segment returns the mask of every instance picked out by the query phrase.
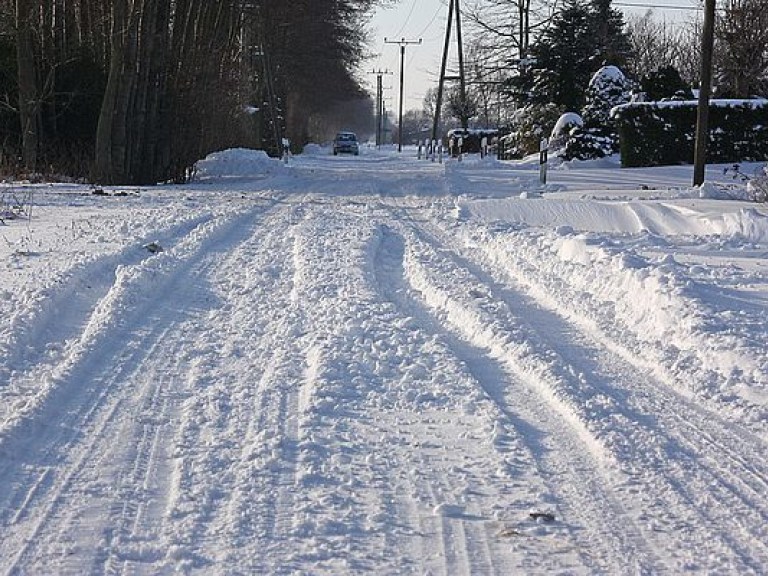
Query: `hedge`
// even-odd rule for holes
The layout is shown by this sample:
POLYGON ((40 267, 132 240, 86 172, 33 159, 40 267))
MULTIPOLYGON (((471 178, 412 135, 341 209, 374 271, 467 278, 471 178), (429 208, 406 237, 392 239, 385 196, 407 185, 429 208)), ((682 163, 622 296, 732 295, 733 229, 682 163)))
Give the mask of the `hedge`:
MULTIPOLYGON (((620 145, 621 163, 623 167, 633 167, 687 164, 693 164, 697 109, 697 100, 662 102, 640 102, 621 105, 612 109, 611 115, 618 127, 620 145)), ((709 137, 706 159, 707 163, 729 163, 768 160, 768 99, 750 100, 711 100, 709 114, 709 137)))

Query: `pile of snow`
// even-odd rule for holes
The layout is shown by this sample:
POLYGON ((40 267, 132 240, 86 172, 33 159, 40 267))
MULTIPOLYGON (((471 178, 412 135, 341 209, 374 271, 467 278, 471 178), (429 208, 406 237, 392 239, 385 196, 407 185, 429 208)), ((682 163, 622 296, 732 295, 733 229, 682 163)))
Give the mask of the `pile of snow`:
POLYGON ((280 160, 269 157, 265 151, 240 148, 236 148, 213 153, 197 163, 197 178, 201 180, 229 178, 252 178, 275 174, 285 167, 280 160))
POLYGON ((314 143, 309 143, 304 146, 303 150, 303 154, 313 156, 322 155, 328 153, 326 149, 324 149, 321 145, 314 143))

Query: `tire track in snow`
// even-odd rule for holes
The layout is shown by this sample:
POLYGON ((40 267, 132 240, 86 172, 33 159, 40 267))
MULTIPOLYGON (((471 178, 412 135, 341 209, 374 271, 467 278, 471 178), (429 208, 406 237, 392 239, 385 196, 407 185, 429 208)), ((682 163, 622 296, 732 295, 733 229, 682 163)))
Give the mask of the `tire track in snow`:
MULTIPOLYGON (((554 354, 560 364, 563 379, 570 382, 565 390, 581 413, 579 417, 601 435, 601 424, 610 436, 603 439, 628 477, 620 492, 631 496, 628 500, 643 504, 634 513, 647 524, 646 537, 660 540, 657 546, 668 546, 670 536, 658 537, 658 533, 679 534, 680 566, 693 565, 700 561, 684 552, 712 547, 713 569, 722 569, 743 563, 743 570, 754 570, 768 562, 767 534, 768 506, 764 496, 768 491, 768 470, 761 455, 766 449, 761 440, 675 392, 671 385, 658 380, 645 361, 612 341, 589 322, 567 311, 541 286, 531 289, 538 299, 535 303, 519 291, 512 292, 508 286, 521 277, 504 273, 510 268, 491 261, 491 265, 472 262, 457 254, 455 258, 458 266, 468 269, 491 289, 495 298, 502 301, 520 318, 526 318, 540 355, 554 354), (746 534, 761 546, 746 546, 730 534, 746 534), (719 497, 716 502, 700 502, 699 493, 710 494, 714 486, 719 497), (718 456, 711 457, 713 445, 718 456), (653 475, 664 470, 662 478, 653 475), (686 510, 680 519, 681 507, 686 510)), ((535 283, 535 273, 524 276, 529 287, 535 283)), ((454 244, 446 235, 444 242, 454 244)))
MULTIPOLYGON (((78 522, 76 512, 97 525, 105 521, 103 514, 87 510, 89 502, 79 502, 75 495, 82 490, 94 490, 90 500, 113 500, 113 509, 125 511, 137 522, 139 508, 146 502, 147 494, 140 489, 133 494, 111 496, 116 477, 102 478, 103 472, 124 474, 119 470, 106 467, 103 471, 93 464, 111 451, 109 429, 127 426, 130 435, 144 440, 143 448, 129 455, 130 445, 119 444, 117 449, 123 460, 118 459, 114 466, 126 465, 129 479, 146 481, 156 459, 158 428, 163 425, 168 404, 157 406, 157 383, 140 384, 144 367, 158 365, 153 356, 166 348, 165 336, 169 335, 179 315, 178 309, 169 315, 164 310, 170 299, 191 291, 201 266, 212 266, 216 259, 205 261, 206 254, 223 242, 236 242, 239 228, 260 208, 255 208, 238 217, 228 217, 224 223, 193 231, 178 247, 178 259, 169 259, 165 268, 150 261, 147 270, 122 279, 94 309, 94 319, 86 325, 80 338, 81 345, 58 370, 57 385, 45 404, 23 421, 12 436, 5 438, 3 448, 21 460, 40 463, 32 466, 50 466, 53 476, 48 490, 33 489, 32 495, 23 501, 29 512, 11 514, 16 518, 24 517, 24 522, 13 526, 0 548, 0 557, 14 557, 3 570, 14 574, 18 566, 32 564, 54 551, 36 548, 47 541, 32 536, 55 532, 62 521, 78 522), (150 409, 160 413, 149 417, 161 418, 147 427, 140 421, 137 428, 124 415, 141 409, 131 394, 150 399, 150 409), (143 294, 148 277, 154 278, 154 295, 143 294), (64 502, 80 507, 75 511, 62 512, 64 502), (119 348, 123 351, 115 358, 113 352, 119 348)), ((18 462, 14 468, 3 470, 4 485, 19 485, 22 491, 28 483, 25 470, 29 465, 18 462)), ((83 551, 75 548, 67 562, 84 562, 83 551)), ((113 566, 109 553, 102 552, 104 567, 113 566)))
POLYGON ((223 296, 223 305, 216 313, 216 322, 233 323, 235 332, 228 339, 237 362, 233 363, 226 357, 212 358, 199 366, 198 389, 184 412, 185 421, 176 440, 177 444, 187 446, 207 445, 207 449, 183 455, 177 465, 180 490, 171 505, 171 514, 185 518, 184 529, 167 535, 179 555, 189 559, 192 564, 214 563, 223 570, 265 573, 270 571, 269 557, 279 553, 293 530, 298 466, 297 388, 305 353, 301 341, 294 338, 300 330, 301 321, 292 297, 295 286, 293 227, 299 222, 297 207, 288 204, 259 223, 257 232, 233 250, 210 281, 223 296), (227 403, 214 419, 209 416, 210 404, 227 403), (217 502, 202 508, 194 504, 201 500, 217 502), (207 544, 202 550, 192 546, 194 542, 207 544), (269 305, 259 304, 263 298, 269 298, 269 305))
POLYGON ((542 381, 559 380, 557 375, 550 374, 551 366, 530 356, 525 334, 521 333, 520 322, 496 303, 492 312, 479 310, 472 302, 487 298, 490 289, 452 262, 450 253, 441 245, 423 240, 416 224, 412 224, 402 231, 406 245, 404 267, 408 283, 432 310, 430 314, 453 327, 456 337, 469 345, 488 362, 493 362, 506 377, 507 389, 478 377, 480 384, 494 401, 511 428, 519 430, 536 462, 540 476, 547 482, 548 491, 556 497, 558 506, 569 523, 568 542, 580 553, 582 565, 607 570, 612 565, 634 564, 640 571, 655 565, 656 552, 635 524, 623 503, 612 494, 618 480, 606 465, 605 456, 598 443, 542 381), (469 300, 462 297, 471 288, 474 292, 469 300))
MULTIPOLYGON (((6 400, 0 404, 0 434, 17 419, 19 415, 33 410, 51 390, 41 386, 55 363, 66 357, 73 342, 77 341, 79 332, 94 314, 99 303, 113 286, 118 267, 134 266, 151 257, 148 251, 136 245, 121 250, 116 254, 102 257, 67 272, 66 277, 59 279, 55 288, 45 289, 48 294, 40 308, 32 308, 13 318, 10 339, 0 347, 3 362, 0 366, 0 377, 7 375, 6 389, 0 388, 6 400)), ((186 235, 210 222, 214 216, 210 214, 204 214, 193 218, 162 233, 163 241, 167 246, 176 243, 186 235)), ((36 302, 36 297, 30 297, 31 302, 36 302)))
MULTIPOLYGON (((634 492, 647 501, 642 515, 655 532, 679 533, 683 539, 686 531, 693 531, 690 537, 714 544, 728 542, 728 550, 713 552, 712 557, 736 555, 722 565, 729 566, 742 561, 746 570, 757 569, 768 561, 768 545, 744 547, 733 534, 765 534, 768 523, 768 505, 764 496, 768 491, 768 467, 761 456, 766 448, 759 438, 685 396, 675 392, 674 383, 660 380, 656 371, 649 369, 646 361, 603 334, 595 324, 563 308, 562 304, 546 295, 549 291, 535 284, 535 275, 527 274, 524 281, 537 298, 535 307, 527 297, 518 293, 499 296, 522 317, 533 319, 531 324, 541 345, 553 351, 566 365, 574 368, 572 389, 579 392, 574 401, 594 406, 583 411, 582 420, 596 424, 605 419, 611 420, 609 441, 622 467, 632 478, 622 490, 634 492), (700 493, 711 493, 714 486, 718 495, 717 505, 698 503, 700 493), (678 507, 687 503, 689 517, 677 518, 678 507), (664 494, 658 501, 649 500, 648 494, 664 494), (705 535, 702 530, 720 526, 720 530, 705 535), (652 475, 659 471, 666 472, 661 480, 652 475), (670 494, 677 494, 677 501, 670 500, 670 494), (646 489, 650 485, 657 485, 653 492, 646 489)), ((509 268, 493 261, 493 254, 489 254, 494 276, 506 285, 519 281, 519 274, 509 274, 509 268)), ((703 547, 695 541, 679 544, 681 550, 703 547)), ((680 561, 695 564, 695 559, 680 561)), ((478 266, 466 263, 475 270, 478 266)))
MULTIPOLYGON (((498 429, 496 444, 502 458, 508 453, 502 473, 516 486, 525 486, 521 494, 512 494, 512 500, 528 500, 531 493, 541 495, 552 491, 537 461, 541 455, 553 449, 547 436, 555 435, 549 424, 543 427, 518 410, 508 398, 513 396, 505 390, 505 383, 516 392, 518 403, 531 407, 542 404, 540 400, 530 401, 531 396, 501 362, 487 354, 483 348, 463 338, 444 326, 444 317, 431 310, 409 283, 405 269, 406 245, 402 236, 392 230, 384 229, 377 261, 379 285, 383 287, 384 296, 407 316, 412 316, 423 329, 440 337, 452 352, 464 365, 497 411, 498 429)), ((548 566, 551 552, 564 556, 551 564, 552 568, 567 566, 577 571, 584 571, 590 563, 571 545, 561 541, 568 538, 567 528, 560 524, 544 535, 539 534, 516 550, 502 552, 499 545, 490 543, 489 523, 472 521, 473 511, 462 512, 450 503, 460 501, 458 490, 434 474, 423 478, 415 478, 412 490, 423 495, 420 499, 428 501, 435 514, 421 520, 425 538, 431 533, 437 534, 439 545, 429 539, 424 541, 423 547, 429 558, 436 548, 441 551, 436 555, 443 559, 441 565, 429 567, 443 574, 486 572, 503 574, 513 572, 527 565, 548 566), (456 566, 464 566, 464 571, 456 571, 456 566), (530 561, 533 556, 539 563, 530 561)), ((497 527, 522 524, 506 518, 508 510, 499 522, 490 523, 497 527)), ((433 466, 421 454, 421 470, 432 470, 433 466)), ((522 531, 533 528, 520 525, 522 531)))

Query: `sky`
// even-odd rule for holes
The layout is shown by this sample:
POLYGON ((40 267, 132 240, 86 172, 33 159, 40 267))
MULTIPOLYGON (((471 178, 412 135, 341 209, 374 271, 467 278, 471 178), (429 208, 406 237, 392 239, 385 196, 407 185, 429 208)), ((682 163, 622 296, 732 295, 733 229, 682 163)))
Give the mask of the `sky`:
MULTIPOLYGON (((400 47, 384 41, 394 42, 404 39, 408 41, 422 40, 421 44, 407 45, 405 55, 404 109, 420 109, 425 94, 428 89, 437 85, 443 47, 448 9, 447 0, 401 0, 386 8, 377 9, 371 23, 371 50, 375 56, 363 66, 363 74, 371 93, 375 95, 376 73, 380 71, 392 73, 383 75, 387 108, 396 111, 399 105, 400 47)), ((624 2, 614 2, 614 6, 623 10, 628 14, 641 14, 652 8, 660 18, 674 21, 688 17, 700 2, 696 0, 628 0, 624 2)), ((450 57, 455 60, 455 26, 450 57)), ((468 26, 462 21, 463 32, 468 26)))

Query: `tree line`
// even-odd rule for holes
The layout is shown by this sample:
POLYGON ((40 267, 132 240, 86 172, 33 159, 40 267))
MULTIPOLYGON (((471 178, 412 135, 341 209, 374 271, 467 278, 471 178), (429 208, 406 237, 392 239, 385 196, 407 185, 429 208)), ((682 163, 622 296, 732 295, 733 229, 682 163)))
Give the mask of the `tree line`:
MULTIPOLYGON (((700 70, 701 15, 692 9, 688 17, 672 22, 661 18, 651 8, 644 14, 628 18, 609 0, 464 0, 464 17, 469 23, 468 44, 465 48, 468 102, 463 105, 471 111, 475 125, 540 135, 531 139, 530 146, 537 146, 541 133, 549 131, 562 112, 581 110, 587 104, 588 86, 593 75, 605 65, 617 66, 636 83, 636 92, 645 92, 650 99, 680 96, 698 86, 700 70)), ((715 46, 715 96, 722 98, 743 98, 768 95, 768 6, 765 0, 718 0, 715 46)), ((412 113, 408 119, 414 130, 434 114, 434 94, 427 93, 422 111, 412 113)), ((457 117, 456 90, 449 92, 443 117, 457 117)))
POLYGON ((364 115, 370 107, 354 71, 364 56, 366 16, 377 0, 214 0, 0 0, 0 171, 21 174, 48 172, 84 177, 101 184, 152 184, 163 181, 185 181, 195 162, 209 152, 227 147, 244 146, 279 151, 284 137, 298 146, 325 129, 341 106, 355 102, 364 115))

